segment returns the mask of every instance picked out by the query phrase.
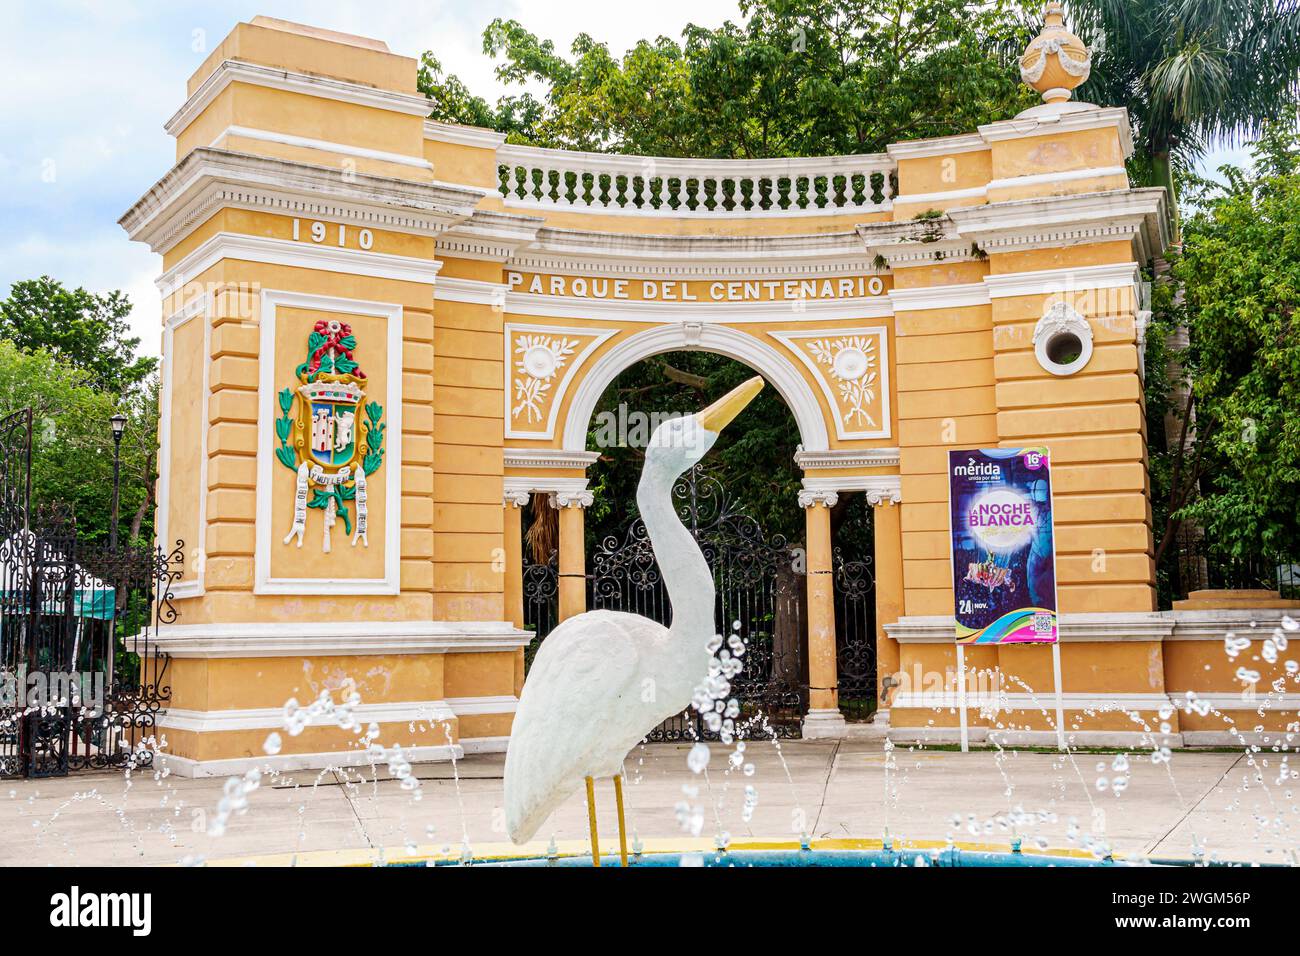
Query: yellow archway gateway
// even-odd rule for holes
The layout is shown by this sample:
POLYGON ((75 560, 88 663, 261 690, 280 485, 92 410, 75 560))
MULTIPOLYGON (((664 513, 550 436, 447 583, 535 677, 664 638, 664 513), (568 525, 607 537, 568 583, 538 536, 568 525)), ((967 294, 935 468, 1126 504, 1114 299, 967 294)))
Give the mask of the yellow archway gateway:
MULTIPOLYGON (((157 636, 174 661, 166 744, 180 772, 221 774, 253 762, 306 767, 366 759, 355 728, 374 722, 422 759, 505 747, 522 672, 519 504, 542 491, 560 508, 563 540, 579 540, 587 490, 585 428, 598 394, 619 370, 657 351, 696 347, 732 356, 760 371, 788 402, 800 427, 808 528, 813 707, 807 734, 843 734, 837 705, 827 506, 843 491, 865 491, 875 507, 880 674, 891 679, 891 734, 953 737, 957 716, 933 709, 918 688, 953 661, 944 461, 948 447, 1049 444, 1053 452, 1067 711, 1080 732, 1109 743, 1136 739, 1132 719, 1093 707, 1116 699, 1150 725, 1194 676, 1202 693, 1235 691, 1194 617, 1155 613, 1141 395, 1144 294, 1139 270, 1168 240, 1164 191, 1131 188, 1123 165, 1132 148, 1126 113, 1069 101, 1059 83, 1042 106, 964 135, 892 145, 883 154, 738 162, 582 154, 509 145, 495 132, 430 122, 412 59, 391 54, 382 42, 260 18, 237 25, 189 81, 186 99, 165 127, 177 140, 177 163, 121 220, 130 235, 162 254, 165 326, 158 527, 163 541, 184 540, 189 559, 174 598, 181 619, 157 636), (317 431, 276 397, 293 387, 313 328, 341 333, 325 386, 365 370, 343 395, 300 395, 328 402, 317 431), (376 453, 381 425, 383 458, 365 467, 365 542, 322 548, 323 522, 358 519, 359 481, 333 464, 376 453), (1081 367, 1053 368, 1041 340, 1064 328, 1090 347, 1081 367), (325 691, 336 706, 315 708, 271 754, 264 741, 283 726, 285 700, 311 701, 325 691), (319 445, 286 457, 300 433, 319 445)), ((1047 688, 1042 662, 1020 648, 971 648, 970 663, 1047 688)), ((1026 693, 1004 699, 1025 740, 1053 737, 1026 693)), ((1209 741, 1218 728, 1178 714, 1171 732, 1209 741)), ((1061 80, 1050 50, 1026 74, 1035 86, 1061 80)), ((564 546, 562 573, 581 572, 581 551, 564 546)), ((565 586, 565 612, 581 608, 581 587, 565 586)), ((990 722, 971 713, 977 739, 990 722)))

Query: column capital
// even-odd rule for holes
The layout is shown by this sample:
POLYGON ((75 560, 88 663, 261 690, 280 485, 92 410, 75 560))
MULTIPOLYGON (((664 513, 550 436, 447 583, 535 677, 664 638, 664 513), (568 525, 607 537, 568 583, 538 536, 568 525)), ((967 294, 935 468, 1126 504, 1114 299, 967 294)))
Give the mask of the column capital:
POLYGON ((868 504, 874 507, 901 504, 901 490, 897 488, 882 488, 878 489, 867 489, 866 496, 868 504))
POLYGON ((557 491, 550 493, 549 499, 551 506, 558 509, 571 508, 584 509, 594 504, 594 493, 588 490, 573 490, 571 491, 557 491))
POLYGON ((799 506, 806 508, 814 504, 824 503, 829 507, 835 504, 840 494, 858 492, 864 492, 870 506, 901 504, 901 480, 898 474, 841 475, 831 477, 812 474, 803 478, 803 487, 799 494, 799 506))
POLYGON ((515 496, 539 494, 550 496, 556 493, 571 494, 583 492, 588 487, 586 478, 554 477, 542 475, 518 475, 506 474, 503 479, 503 499, 506 504, 511 504, 515 496))
POLYGON ((838 493, 832 490, 814 489, 803 489, 798 492, 798 503, 801 508, 808 508, 820 505, 830 508, 838 502, 838 493))
POLYGON ((531 496, 530 492, 525 490, 513 489, 504 489, 503 496, 503 505, 506 507, 512 507, 517 509, 525 507, 529 503, 531 496))

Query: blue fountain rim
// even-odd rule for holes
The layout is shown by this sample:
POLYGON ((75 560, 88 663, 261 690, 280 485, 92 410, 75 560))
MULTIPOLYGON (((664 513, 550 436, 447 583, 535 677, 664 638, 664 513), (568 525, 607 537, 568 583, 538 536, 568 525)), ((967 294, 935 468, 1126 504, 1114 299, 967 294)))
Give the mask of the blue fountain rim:
MULTIPOLYGON (((1143 858, 1137 859, 1096 858, 1092 856, 962 850, 958 848, 898 850, 886 849, 853 850, 843 849, 828 850, 802 848, 786 850, 728 850, 642 853, 629 856, 629 867, 780 868, 871 868, 932 867, 946 868, 1037 867, 1043 868, 1241 866, 1254 864, 1209 863, 1195 860, 1143 858)), ((417 861, 389 864, 399 866, 573 867, 592 868, 591 856, 549 854, 537 856, 475 860, 450 859, 417 861)), ((602 855, 601 867, 620 867, 618 854, 602 855)))

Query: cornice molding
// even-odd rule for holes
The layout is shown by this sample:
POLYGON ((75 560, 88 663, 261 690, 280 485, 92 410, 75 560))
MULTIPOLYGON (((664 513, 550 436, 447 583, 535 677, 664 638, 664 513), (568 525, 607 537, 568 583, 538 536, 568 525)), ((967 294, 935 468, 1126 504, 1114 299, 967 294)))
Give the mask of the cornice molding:
POLYGON ((331 78, 231 59, 221 62, 163 127, 169 135, 176 136, 196 118, 233 82, 237 82, 411 115, 428 117, 433 105, 425 95, 384 90, 374 87, 331 78))
POLYGON ((488 305, 503 309, 507 293, 506 284, 452 277, 444 277, 437 280, 434 292, 435 301, 449 301, 488 305))
POLYGON ((880 274, 854 232, 785 236, 756 237, 680 236, 607 233, 541 228, 532 247, 514 256, 507 265, 516 271, 646 277, 719 278, 757 277, 770 278, 880 274))
MULTIPOLYGON (((195 733, 281 728, 285 725, 285 707, 276 707, 201 711, 170 707, 157 718, 157 726, 195 733)), ((352 707, 352 713, 362 726, 369 723, 389 723, 434 722, 454 719, 458 714, 445 699, 424 701, 380 702, 362 702, 352 707)))
POLYGON ((980 282, 892 290, 889 295, 895 313, 901 312, 934 309, 942 309, 986 305, 990 302, 989 290, 984 283, 980 282))
MULTIPOLYGON (((1167 613, 1153 612, 1103 612, 1074 614, 1066 613, 1060 615, 1060 633, 1062 642, 1115 642, 1160 641, 1168 639, 1174 630, 1174 623, 1167 613)), ((884 626, 889 636, 903 643, 955 643, 955 628, 954 617, 947 615, 905 617, 884 626)))
MULTIPOLYGON (((1177 610, 1169 612, 1174 622, 1173 640, 1208 640, 1222 642, 1228 632, 1234 632, 1237 636, 1262 641, 1271 635, 1274 629, 1282 628, 1283 616, 1300 617, 1300 610, 1284 607, 1273 609, 1177 610)), ((1283 629, 1283 633, 1293 641, 1300 640, 1300 633, 1283 629)))
POLYGON ((1122 166, 1094 167, 1065 171, 1009 177, 992 180, 984 185, 920 194, 899 194, 893 201, 898 204, 916 204, 929 202, 944 204, 970 198, 984 198, 991 190, 1010 189, 1113 176, 1127 176, 1127 170, 1122 166))
MULTIPOLYGON (((270 756, 261 753, 256 756, 201 761, 165 752, 159 754, 159 766, 175 776, 182 778, 208 778, 240 776, 254 769, 260 773, 276 772, 283 773, 312 769, 351 767, 373 768, 375 758, 368 750, 355 748, 339 751, 318 751, 270 756)), ((453 745, 412 746, 402 751, 411 762, 453 761, 463 759, 465 752, 497 752, 506 749, 496 744, 496 738, 467 738, 453 745)))
POLYGON ((856 257, 817 259, 794 263, 777 253, 736 260, 699 260, 686 253, 676 261, 609 260, 596 256, 570 256, 548 255, 532 250, 522 251, 506 261, 506 267, 515 271, 549 274, 578 274, 597 277, 665 279, 771 279, 778 280, 820 277, 885 275, 859 247, 856 257))
MULTIPOLYGON (((858 237, 875 262, 883 261, 889 270, 919 266, 933 265, 938 261, 951 262, 969 261, 977 256, 970 241, 957 235, 948 216, 944 214, 933 217, 901 221, 859 224, 856 229, 858 237)), ((905 198, 900 201, 913 202, 924 197, 905 198)))
POLYGON ((799 449, 794 456, 795 463, 807 471, 818 469, 843 468, 897 468, 900 463, 900 450, 896 447, 852 449, 834 449, 812 452, 799 449))
POLYGON ((161 276, 155 284, 165 297, 183 287, 222 259, 232 259, 339 273, 360 275, 432 285, 442 264, 436 261, 382 253, 222 232, 213 235, 161 276))
POLYGON ((294 216, 327 219, 425 235, 436 235, 452 224, 472 216, 485 191, 436 182, 426 183, 355 172, 346 175, 337 168, 205 147, 191 151, 118 220, 131 239, 147 243, 154 252, 165 253, 220 207, 254 209, 294 216))
POLYGON ((348 622, 285 622, 167 625, 158 628, 155 635, 156 647, 173 657, 208 658, 386 655, 460 652, 493 652, 514 650, 527 644, 533 633, 517 629, 507 622, 396 622, 368 621, 363 624, 348 622))
POLYGON ((896 196, 894 200, 896 204, 914 204, 930 202, 942 204, 969 198, 984 198, 989 187, 985 185, 976 186, 918 194, 904 194, 896 196))
POLYGON ((231 137, 241 138, 333 153, 417 168, 433 172, 433 165, 424 158, 332 141, 299 136, 271 130, 232 125, 227 127, 216 136, 209 145, 215 149, 224 138, 231 137))
POLYGON ((1078 169, 1017 176, 991 180, 986 186, 987 190, 1015 188, 1114 176, 1127 176, 1127 169, 1122 166, 1110 166, 1106 167, 1090 167, 1078 169))
POLYGON ((457 125, 426 119, 423 128, 423 138, 449 144, 495 150, 506 142, 507 135, 485 128, 457 125))
MULTIPOLYGON (((1060 695, 1064 710, 1069 711, 1156 711, 1172 702, 1170 695, 1155 693, 1113 693, 1097 694, 1065 692, 1060 695)), ((1055 698, 1048 693, 1039 694, 996 691, 981 693, 969 690, 965 698, 970 709, 994 709, 1002 711, 1042 711, 1045 705, 1050 706, 1055 698)), ((959 692, 950 686, 940 690, 899 691, 890 698, 891 710, 949 708, 959 706, 959 692)), ((1077 731, 1071 731, 1070 735, 1075 746, 1083 746, 1077 731)), ((999 740, 1004 740, 1001 731, 989 730, 990 735, 997 733, 999 740)), ((1151 733, 1151 738, 1156 739, 1165 735, 1151 733)), ((1048 732, 1053 738, 1055 732, 1048 732)))
POLYGON ((553 504, 552 497, 557 494, 564 495, 567 501, 571 496, 591 495, 587 487, 588 483, 585 478, 551 477, 539 475, 509 476, 504 478, 504 493, 507 499, 517 500, 520 496, 530 500, 533 494, 540 494, 546 496, 549 503, 553 504))
MULTIPOLYGON (((1061 640, 1069 642, 1202 641, 1222 642, 1229 632, 1262 641, 1281 625, 1283 617, 1295 610, 1284 608, 1143 612, 1064 613, 1060 615, 1061 640)), ((955 626, 953 616, 936 615, 905 617, 884 626, 888 634, 903 643, 951 643, 955 641, 955 626)))
POLYGON ((537 448, 513 448, 507 447, 504 451, 504 468, 533 469, 585 469, 600 458, 600 453, 595 451, 572 451, 561 449, 537 448))
POLYGON ((1112 190, 1069 196, 1038 197, 953 209, 946 214, 957 236, 975 243, 986 253, 1127 239, 1133 242, 1139 262, 1163 251, 1169 241, 1165 192, 1162 188, 1112 190))
MULTIPOLYGON (((1162 252, 1169 242, 1166 190, 1159 188, 1109 190, 1070 196, 1047 196, 952 208, 939 217, 893 223, 861 223, 856 231, 869 252, 885 261, 891 268, 932 264, 936 261, 964 261, 993 253, 1121 240, 1131 241, 1136 259, 1141 263, 1162 252)), ((1084 171, 1099 176, 1107 172, 1103 169, 1084 171)), ((1020 180, 1004 180, 1009 186, 1020 180)))
POLYGON ((488 210, 476 210, 471 217, 448 228, 437 239, 437 252, 439 256, 501 263, 512 257, 522 248, 535 240, 538 230, 545 220, 541 217, 525 216, 488 210))
MULTIPOLYGON (((896 161, 901 160, 935 157, 989 149, 989 143, 978 133, 969 133, 950 136, 930 138, 890 144, 886 147, 886 154, 896 161)), ((895 202, 907 201, 906 197, 895 197, 895 202)))
POLYGON ((1137 263, 1124 263, 1083 266, 1068 266, 1055 269, 991 275, 984 278, 988 296, 993 299, 1017 296, 1049 294, 1078 290, 1108 288, 1133 288, 1136 295, 1141 276, 1137 263))
POLYGON ((1102 108, 1080 103, 1071 103, 1063 109, 1043 112, 1037 115, 1021 116, 984 125, 978 127, 978 135, 986 144, 1067 132, 1114 127, 1118 133, 1125 159, 1133 154, 1132 130, 1125 108, 1102 108))
POLYGON ((500 714, 517 712, 518 698, 512 695, 495 695, 476 697, 455 697, 445 698, 445 702, 457 716, 468 715, 500 714))

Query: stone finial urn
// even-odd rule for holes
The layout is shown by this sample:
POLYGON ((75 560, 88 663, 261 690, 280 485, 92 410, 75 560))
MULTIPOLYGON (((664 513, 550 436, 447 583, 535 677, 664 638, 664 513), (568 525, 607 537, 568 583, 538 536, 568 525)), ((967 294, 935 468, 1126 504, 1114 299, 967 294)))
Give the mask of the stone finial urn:
POLYGON ((1086 81, 1090 73, 1091 61, 1089 48, 1063 26, 1063 5, 1055 0, 1046 5, 1044 29, 1029 45, 1019 62, 1022 81, 1039 92, 1046 103, 1063 103, 1071 98, 1073 90, 1086 81))

